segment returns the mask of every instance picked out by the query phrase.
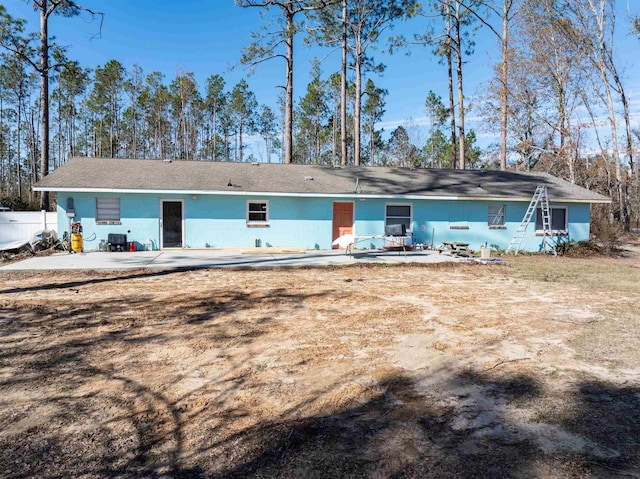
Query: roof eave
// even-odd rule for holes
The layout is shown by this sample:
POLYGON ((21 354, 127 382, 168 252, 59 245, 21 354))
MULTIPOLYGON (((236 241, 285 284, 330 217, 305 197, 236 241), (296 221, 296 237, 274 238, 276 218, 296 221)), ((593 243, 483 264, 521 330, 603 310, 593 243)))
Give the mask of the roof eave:
MULTIPOLYGON (((310 192, 286 192, 252 191, 203 190, 193 189, 176 190, 156 189, 116 188, 73 187, 58 187, 34 186, 33 191, 65 192, 70 193, 106 193, 131 194, 200 195, 245 196, 305 197, 317 198, 322 197, 372 199, 377 198, 387 199, 424 200, 445 200, 523 202, 530 201, 531 197, 477 196, 436 195, 396 194, 341 193, 337 192, 318 193, 310 192)), ((559 199, 551 198, 550 202, 561 203, 574 203, 607 204, 611 203, 611 199, 575 199, 571 198, 559 199)))

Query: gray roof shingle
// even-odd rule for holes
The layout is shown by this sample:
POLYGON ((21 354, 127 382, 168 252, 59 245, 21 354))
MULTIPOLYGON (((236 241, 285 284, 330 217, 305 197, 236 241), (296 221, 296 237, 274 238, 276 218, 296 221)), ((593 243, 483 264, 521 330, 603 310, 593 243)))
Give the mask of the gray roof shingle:
POLYGON ((38 182, 33 189, 40 191, 129 190, 198 193, 217 192, 340 195, 356 193, 356 184, 360 195, 483 198, 512 200, 519 199, 530 199, 537 185, 547 185, 550 199, 554 201, 610 202, 608 198, 545 173, 522 173, 506 171, 425 169, 412 169, 381 167, 351 167, 335 168, 327 166, 197 161, 90 158, 78 157, 72 159, 38 182))

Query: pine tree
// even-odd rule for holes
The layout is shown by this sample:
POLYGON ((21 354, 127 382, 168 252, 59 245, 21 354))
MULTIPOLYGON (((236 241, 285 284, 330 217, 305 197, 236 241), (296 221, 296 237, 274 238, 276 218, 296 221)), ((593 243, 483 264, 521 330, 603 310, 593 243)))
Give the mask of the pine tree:
MULTIPOLYGON (((41 133, 40 175, 44 178, 49 172, 49 77, 50 71, 59 65, 49 63, 52 46, 55 50, 55 45, 50 45, 49 28, 49 21, 52 15, 67 17, 72 17, 77 15, 82 11, 88 12, 92 15, 102 18, 103 14, 91 10, 71 0, 28 0, 33 6, 34 11, 38 11, 40 28, 38 34, 38 44, 34 47, 30 42, 25 42, 21 35, 24 29, 24 21, 20 20, 16 21, 7 14, 3 6, 0 10, 0 46, 18 55, 32 66, 40 77, 41 133)), ((41 209, 49 210, 49 192, 41 192, 41 209)))
POLYGON ((257 107, 257 103, 254 93, 250 91, 246 80, 242 80, 235 85, 230 95, 230 108, 237 125, 237 152, 236 156, 241 163, 244 159, 243 153, 244 149, 244 135, 253 133, 255 130, 255 111, 257 107))

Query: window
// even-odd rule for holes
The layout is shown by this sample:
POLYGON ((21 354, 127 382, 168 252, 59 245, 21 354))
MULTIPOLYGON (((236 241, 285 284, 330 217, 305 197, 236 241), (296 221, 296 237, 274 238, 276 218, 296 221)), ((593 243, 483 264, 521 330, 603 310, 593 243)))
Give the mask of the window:
POLYGON ((505 227, 506 223, 505 216, 506 206, 503 204, 490 204, 488 208, 488 224, 489 228, 500 228, 505 227))
POLYGON ((106 224, 120 224, 120 198, 102 198, 96 197, 96 222, 106 224))
MULTIPOLYGON (((561 232, 567 232, 567 208, 550 208, 550 217, 551 222, 550 227, 552 231, 561 232)), ((536 231, 543 231, 542 211, 539 207, 536 212, 536 231)))
POLYGON ((268 201, 248 201, 247 204, 247 224, 264 224, 268 223, 269 219, 268 212, 268 201))
POLYGON ((406 205, 388 204, 386 207, 385 222, 385 226, 396 225, 404 225, 407 232, 409 232, 411 228, 411 220, 412 208, 410 204, 406 205))

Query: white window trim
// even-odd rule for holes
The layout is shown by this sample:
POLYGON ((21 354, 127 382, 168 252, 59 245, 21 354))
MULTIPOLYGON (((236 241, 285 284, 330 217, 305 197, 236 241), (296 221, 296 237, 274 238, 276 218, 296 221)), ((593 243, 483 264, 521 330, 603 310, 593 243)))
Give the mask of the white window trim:
POLYGON ((387 206, 407 206, 410 208, 409 223, 409 228, 406 229, 408 235, 412 231, 413 217, 413 203, 398 203, 394 202, 392 203, 386 203, 384 210, 384 227, 386 228, 387 224, 387 220, 389 217, 387 214, 387 206))
MULTIPOLYGON (((551 234, 558 236, 561 235, 568 235, 568 207, 564 206, 558 206, 550 205, 549 208, 551 217, 552 215, 552 210, 561 210, 559 209, 565 210, 565 225, 564 229, 560 230, 551 230, 551 234)), ((543 229, 536 229, 535 234, 540 236, 543 235, 543 229)), ((537 207, 536 212, 536 219, 537 217, 537 211, 541 209, 537 207)))
POLYGON ((487 207, 487 212, 488 216, 487 219, 487 224, 489 229, 506 229, 506 204, 494 203, 490 203, 487 207), (495 206, 499 207, 502 211, 502 216, 503 222, 500 224, 492 224, 489 219, 490 211, 489 211, 491 206, 495 206))
POLYGON ((270 220, 270 209, 269 200, 247 200, 246 205, 246 225, 268 225, 270 220), (249 205, 255 203, 262 203, 266 204, 266 221, 253 221, 249 219, 249 205))

